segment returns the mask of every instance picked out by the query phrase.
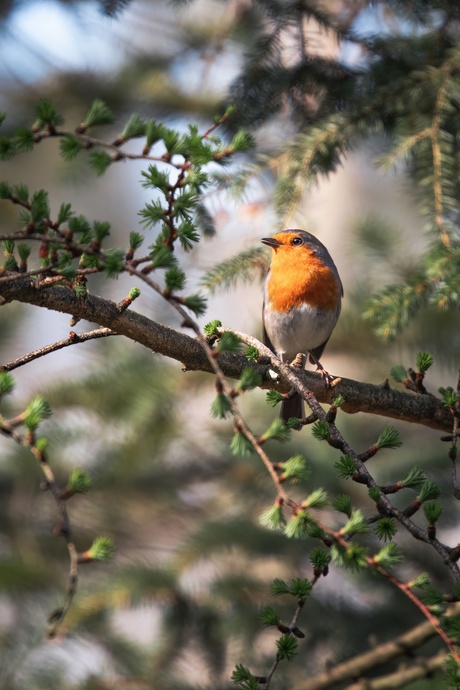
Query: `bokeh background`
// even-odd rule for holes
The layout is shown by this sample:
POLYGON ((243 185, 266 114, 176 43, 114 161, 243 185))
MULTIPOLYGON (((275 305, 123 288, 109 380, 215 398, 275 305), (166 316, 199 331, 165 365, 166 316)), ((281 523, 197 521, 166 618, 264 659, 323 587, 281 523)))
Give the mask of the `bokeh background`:
MULTIPOLYGON (((212 421, 208 411, 215 392, 210 376, 188 372, 132 343, 114 339, 72 347, 15 371, 17 387, 9 410, 19 410, 35 392, 43 392, 55 411, 42 430, 50 439, 50 462, 63 481, 73 467, 84 467, 92 477, 93 491, 69 505, 77 542, 84 550, 96 533, 114 538, 117 554, 111 563, 82 568, 78 596, 56 641, 45 640, 47 614, 59 605, 66 583, 67 558, 63 544, 52 536, 54 503, 39 489, 41 476, 29 453, 0 438, 0 687, 22 690, 33 688, 226 688, 235 662, 247 663, 254 672, 266 672, 274 656, 276 632, 261 630, 257 611, 270 601, 268 586, 272 577, 309 577, 308 545, 261 528, 257 518, 273 501, 273 488, 256 459, 230 456, 231 423, 212 421)), ((1 2, 0 7, 0 107, 9 114, 3 132, 31 123, 34 103, 41 97, 53 98, 71 128, 80 122, 95 97, 105 100, 118 117, 109 135, 116 135, 132 111, 184 130, 191 120, 205 130, 225 104, 261 21, 250 0, 196 0, 190 3, 134 0, 113 19, 96 2, 1 2)), ((415 268, 425 242, 411 184, 402 167, 384 177, 375 164, 381 143, 377 138, 349 155, 338 170, 307 191, 292 218, 292 226, 311 230, 329 247, 345 286, 344 310, 323 360, 329 371, 351 378, 381 383, 395 364, 413 365, 417 351, 430 351, 436 359, 427 387, 455 385, 459 330, 449 314, 422 313, 396 342, 381 344, 361 315, 369 295, 415 268)), ((296 663, 280 668, 281 687, 309 676, 421 620, 418 612, 385 583, 333 569, 308 604, 303 625, 307 635, 296 663)), ((139 226, 138 212, 150 197, 140 184, 142 163, 130 162, 111 167, 105 177, 95 178, 83 156, 69 164, 59 158, 57 142, 49 141, 0 166, 0 179, 48 190, 53 210, 64 200, 91 219, 111 221, 114 246, 139 226)), ((187 261, 193 287, 214 263, 251 247, 281 226, 271 201, 277 171, 255 176, 242 196, 210 195, 206 202, 216 224, 217 236, 202 242, 187 261)), ((0 310, 0 359, 1 363, 66 336, 69 317, 14 304, 0 310)), ((399 424, 404 450, 386 454, 375 471, 382 484, 401 477, 409 466, 417 463, 448 492, 450 472, 445 450, 435 432, 399 424)), ((262 293, 257 274, 253 283, 211 296, 203 323, 218 317, 228 326, 260 336, 262 293)), ((366 498, 359 485, 346 486, 330 471, 336 455, 302 432, 283 446, 273 444, 269 451, 280 461, 300 451, 313 466, 312 482, 336 495, 348 491, 357 506, 366 498)), ((287 110, 254 130, 258 155, 272 155, 296 132, 287 110)), ((376 439, 385 420, 341 415, 339 424, 352 445, 361 451, 376 439)), ((402 573, 406 578, 428 567, 438 585, 445 586, 442 566, 421 546, 406 540, 407 557, 402 573)), ((379 6, 356 3, 355 29, 404 32, 379 6)), ((251 425, 262 432, 274 415, 262 392, 253 392, 242 404, 251 425)), ((179 329, 178 317, 154 295, 143 290, 135 309, 179 329)), ((96 279, 90 288, 118 301, 136 283, 123 276, 107 286, 96 279)), ((342 48, 312 23, 309 37, 316 50, 335 57, 342 48)), ((439 538, 455 543, 456 514, 446 514, 439 538)), ((1 228, 15 226, 15 209, 0 205, 1 228)), ((328 3, 334 11, 351 3, 337 1, 328 3)), ((293 606, 278 604, 288 620, 293 606)), ((343 58, 352 62, 360 58, 351 51, 343 58)), ((253 153, 240 157, 250 165, 253 153)), ((432 680, 416 687, 436 687, 432 680)))

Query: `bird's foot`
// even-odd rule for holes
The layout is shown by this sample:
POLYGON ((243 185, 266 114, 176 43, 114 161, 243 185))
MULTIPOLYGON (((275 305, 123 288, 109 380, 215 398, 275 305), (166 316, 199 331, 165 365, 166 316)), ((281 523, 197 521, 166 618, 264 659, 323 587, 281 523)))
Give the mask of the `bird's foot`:
POLYGON ((295 369, 302 370, 305 368, 306 360, 306 355, 303 353, 298 353, 294 359, 290 362, 289 361, 289 366, 295 369))
POLYGON ((341 382, 341 378, 333 376, 328 372, 321 366, 317 368, 317 372, 319 372, 323 378, 325 382, 327 388, 332 388, 336 386, 341 382))
POLYGON ((321 374, 325 382, 326 388, 332 388, 336 386, 341 382, 341 378, 332 375, 324 369, 318 358, 310 351, 310 356, 314 361, 317 367, 316 371, 321 374))

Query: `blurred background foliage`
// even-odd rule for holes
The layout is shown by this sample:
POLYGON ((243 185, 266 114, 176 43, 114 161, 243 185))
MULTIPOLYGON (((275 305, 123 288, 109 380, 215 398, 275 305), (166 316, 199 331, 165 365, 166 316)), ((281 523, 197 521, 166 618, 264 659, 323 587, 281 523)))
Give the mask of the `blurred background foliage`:
MULTIPOLYGON (((190 3, 145 2, 1 2, 0 74, 7 129, 26 124, 38 97, 54 98, 69 122, 77 123, 95 97, 105 99, 121 121, 134 111, 184 129, 189 119, 207 127, 224 102, 238 105, 236 123, 255 130, 258 157, 245 156, 247 184, 243 195, 231 190, 206 200, 219 233, 197 249, 189 267, 195 281, 216 262, 250 248, 290 215, 291 225, 312 230, 328 245, 345 282, 345 309, 327 351, 328 370, 363 380, 383 381, 393 364, 413 365, 417 350, 431 351, 436 363, 427 386, 454 385, 460 340, 456 311, 427 307, 391 345, 377 338, 362 314, 371 294, 419 274, 422 254, 431 241, 417 209, 420 167, 398 163, 392 176, 381 178, 371 161, 387 151, 417 109, 423 118, 423 83, 418 106, 402 87, 421 63, 434 69, 457 44, 459 12, 456 2, 329 0, 321 8, 309 2, 195 0, 190 3), (401 87, 369 114, 366 127, 358 122, 342 156, 340 142, 320 146, 310 176, 302 176, 303 156, 315 142, 288 149, 303 136, 313 137, 338 112, 357 117, 370 81, 401 87), (299 39, 309 56, 302 62, 295 57, 299 39)), ((50 462, 64 484, 70 469, 83 466, 92 477, 93 489, 69 504, 77 542, 83 550, 98 532, 112 536, 118 549, 114 563, 81 568, 79 592, 58 640, 45 642, 46 616, 61 600, 68 565, 63 545, 52 536, 54 505, 40 487, 41 475, 28 452, 0 438, 0 686, 13 689, 226 688, 237 660, 264 674, 274 659, 276 632, 261 629, 257 612, 270 601, 268 586, 272 577, 310 577, 309 542, 292 541, 259 526, 258 517, 273 502, 273 487, 255 458, 234 458, 229 452, 230 425, 211 420, 207 411, 215 393, 208 376, 187 373, 132 344, 115 340, 80 346, 17 371, 18 398, 8 401, 12 408, 40 389, 55 411, 42 430, 50 439, 50 462)), ((373 645, 420 621, 420 613, 387 584, 365 573, 355 574, 333 568, 308 602, 301 626, 307 635, 297 660, 278 669, 276 687, 287 687, 373 645)), ((84 160, 65 165, 52 142, 44 142, 32 153, 1 164, 1 178, 49 189, 52 202, 70 201, 87 216, 112 221, 115 242, 138 226, 137 212, 147 198, 139 184, 141 165, 127 163, 96 182, 84 160)), ((399 480, 415 462, 437 481, 447 499, 451 491, 447 452, 433 431, 399 425, 405 447, 373 459, 376 479, 383 484, 399 480)), ((1 362, 62 337, 68 330, 67 318, 9 304, 0 311, 1 362)), ((331 470, 336 455, 304 432, 283 445, 272 443, 272 456, 281 461, 301 451, 312 465, 311 487, 324 486, 332 496, 348 491, 355 506, 366 508, 366 494, 359 485, 341 482, 331 470)), ((255 283, 212 297, 207 317, 260 336, 261 288, 255 283)), ((423 546, 398 533, 405 554, 402 576, 407 579, 425 569, 442 590, 451 587, 441 563, 423 546)), ((340 416, 340 425, 351 445, 362 451, 375 440, 384 423, 376 419, 340 416)), ((256 391, 243 402, 252 427, 262 432, 275 414, 256 391)), ((143 294, 135 308, 177 327, 175 317, 157 298, 143 294)), ((439 537, 454 544, 457 511, 446 499, 439 537)), ((124 297, 132 283, 123 278, 109 286, 113 299, 124 297)), ((275 602, 284 620, 292 617, 292 604, 275 602)), ((9 226, 14 215, 2 204, 0 222, 9 226)), ((436 688, 440 681, 431 679, 412 686, 436 688)), ((455 134, 458 116, 454 108, 448 130, 455 134)))

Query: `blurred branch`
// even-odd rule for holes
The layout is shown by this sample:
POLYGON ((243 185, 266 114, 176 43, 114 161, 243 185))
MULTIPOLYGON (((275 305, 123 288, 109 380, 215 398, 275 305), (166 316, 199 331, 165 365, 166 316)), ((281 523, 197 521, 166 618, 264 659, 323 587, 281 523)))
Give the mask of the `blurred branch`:
POLYGON ((442 653, 440 653, 428 659, 420 658, 409 668, 405 668, 390 674, 369 680, 363 681, 358 681, 348 686, 345 690, 397 690, 397 688, 406 687, 408 684, 420 679, 431 677, 434 672, 440 669, 444 666, 448 656, 442 653))
MULTIPOLYGON (((40 289, 28 278, 0 284, 0 302, 18 301, 46 308, 99 324, 144 345, 155 352, 172 358, 182 363, 185 370, 212 371, 209 361, 202 347, 194 338, 152 320, 130 309, 121 313, 116 303, 93 295, 79 297, 70 289, 59 286, 51 286, 40 289)), ((327 389, 321 376, 311 372, 299 372, 298 376, 322 403, 331 403, 338 395, 342 395, 346 401, 341 409, 348 413, 364 412, 418 424, 443 431, 452 431, 452 418, 450 413, 436 397, 428 395, 415 395, 409 392, 390 389, 387 384, 375 385, 343 378, 334 389, 327 389)), ((220 359, 220 365, 226 377, 238 378, 248 362, 244 356, 224 352, 220 359)), ((262 378, 261 388, 273 388, 286 393, 291 386, 283 380, 275 381, 270 373, 270 367, 263 364, 254 364, 262 378)))
MULTIPOLYGON (((313 678, 296 686, 295 690, 326 690, 339 683, 362 676, 366 672, 382 664, 387 664, 396 658, 403 655, 407 657, 417 648, 436 635, 436 631, 430 622, 424 622, 390 641, 379 645, 373 649, 360 655, 356 656, 313 678)), ((367 679, 365 686, 361 680, 346 688, 356 690, 366 687, 377 689, 401 687, 407 683, 426 676, 442 666, 448 657, 445 653, 441 653, 428 659, 415 659, 412 666, 396 673, 371 680, 367 679)), ((460 603, 456 603, 448 609, 448 615, 453 616, 460 614, 460 603)))
MULTIPOLYGON (((53 531, 54 536, 60 536, 65 539, 69 557, 69 569, 66 593, 62 605, 50 614, 49 620, 48 638, 55 638, 59 627, 71 605, 77 590, 78 582, 78 553, 73 538, 72 528, 66 501, 67 497, 58 485, 53 471, 50 466, 42 443, 43 439, 36 439, 35 429, 29 426, 27 432, 21 435, 16 429, 18 423, 18 418, 14 419, 11 424, 7 419, 0 417, 0 433, 13 438, 19 445, 28 448, 37 461, 44 476, 43 490, 50 490, 56 505, 58 516, 58 522, 53 531)), ((26 424, 27 410, 21 415, 22 419, 19 422, 26 424)))

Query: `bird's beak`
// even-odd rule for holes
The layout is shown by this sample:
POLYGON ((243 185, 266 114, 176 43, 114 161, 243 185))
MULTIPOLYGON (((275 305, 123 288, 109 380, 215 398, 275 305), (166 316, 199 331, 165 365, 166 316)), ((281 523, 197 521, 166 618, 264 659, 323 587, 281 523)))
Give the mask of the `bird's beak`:
POLYGON ((273 248, 274 249, 278 248, 282 243, 278 240, 274 238, 263 238, 262 237, 261 242, 273 248))

